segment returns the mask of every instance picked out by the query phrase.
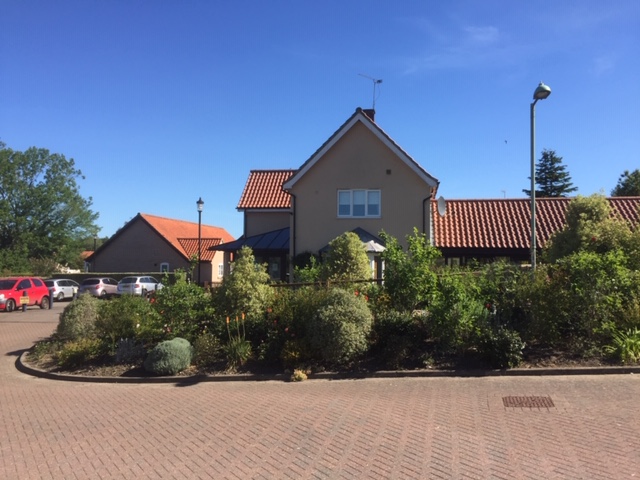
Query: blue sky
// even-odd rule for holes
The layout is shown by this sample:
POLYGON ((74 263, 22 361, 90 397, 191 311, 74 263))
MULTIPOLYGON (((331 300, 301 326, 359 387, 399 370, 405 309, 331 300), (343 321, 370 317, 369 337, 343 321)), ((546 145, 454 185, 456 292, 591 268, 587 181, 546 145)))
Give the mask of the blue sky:
POLYGON ((624 170, 640 169, 640 4, 637 0, 516 2, 509 0, 461 1, 233 1, 60 1, 0 0, 0 140, 16 151, 36 145, 74 159, 86 178, 80 182, 82 196, 92 197, 102 236, 110 236, 139 212, 197 222, 196 199, 205 200, 202 223, 223 226, 235 237, 242 235, 242 214, 235 210, 250 169, 297 168, 359 107, 372 107, 373 81, 361 75, 383 80, 376 92, 376 121, 394 140, 440 182, 439 195, 450 198, 523 198, 522 188, 529 188, 530 150, 530 106, 533 92, 541 80, 552 88, 552 96, 536 105, 536 159, 544 147, 561 155, 579 194, 609 193, 624 170))

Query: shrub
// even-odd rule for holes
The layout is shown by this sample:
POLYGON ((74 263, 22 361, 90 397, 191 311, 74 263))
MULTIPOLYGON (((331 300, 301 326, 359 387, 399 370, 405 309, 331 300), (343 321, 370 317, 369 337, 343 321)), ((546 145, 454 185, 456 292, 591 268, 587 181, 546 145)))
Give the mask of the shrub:
POLYGON ((519 333, 500 326, 490 326, 484 329, 479 335, 478 352, 483 359, 493 368, 498 368, 500 369, 517 367, 522 361, 525 344, 521 339, 519 333))
POLYGON ((79 367, 97 359, 104 353, 104 345, 100 340, 91 338, 82 338, 75 341, 68 342, 63 345, 61 350, 57 354, 57 362, 60 367, 64 369, 70 369, 79 367))
POLYGON ((329 290, 320 303, 316 311, 307 319, 305 327, 305 334, 310 346, 312 355, 324 364, 329 365, 345 365, 353 361, 368 349, 368 338, 372 327, 373 319, 365 299, 361 296, 345 290, 333 288, 329 290))
POLYGON ((93 338, 96 333, 95 326, 98 315, 100 305, 100 301, 91 295, 87 294, 83 294, 66 306, 60 316, 56 332, 59 337, 64 340, 74 341, 84 338, 93 338))
POLYGON ((149 372, 158 375, 174 375, 184 370, 190 366, 193 353, 193 348, 187 340, 178 337, 171 340, 162 341, 151 350, 144 362, 144 369, 149 372))
POLYGON ((329 244, 329 249, 326 254, 320 270, 320 276, 325 281, 331 281, 348 282, 371 279, 372 273, 367 254, 364 245, 356 233, 352 232, 347 232, 332 240, 329 244))
POLYGON ((307 376, 306 372, 300 369, 295 369, 291 377, 291 381, 294 382, 299 382, 307 380, 308 376, 307 376))
POLYGON ((151 305, 161 318, 163 330, 168 333, 169 338, 174 336, 184 338, 194 343, 197 336, 203 331, 214 312, 210 294, 197 284, 187 282, 185 272, 178 269, 175 273, 175 282, 157 291, 154 296, 151 305))
POLYGON ((636 363, 640 362, 640 329, 634 328, 635 329, 630 329, 625 332, 617 331, 614 332, 612 340, 612 344, 605 346, 604 351, 608 354, 613 356, 623 364, 636 363))
POLYGON ((194 345, 194 354, 193 361, 196 366, 201 367, 209 367, 214 365, 224 357, 224 348, 219 338, 215 335, 208 333, 204 333, 196 338, 194 345))
POLYGON ((479 322, 485 322, 490 312, 486 305, 479 297, 478 287, 472 275, 462 275, 454 271, 446 271, 439 275, 435 293, 429 306, 427 328, 431 339, 435 341, 441 353, 447 355, 453 354, 457 355, 465 352, 474 345, 479 322))
POLYGON ((148 301, 144 298, 131 295, 124 295, 102 303, 96 323, 96 329, 99 336, 109 342, 112 352, 116 350, 117 343, 120 339, 131 338, 138 336, 141 337, 141 341, 148 341, 151 339, 145 337, 144 333, 153 338, 149 333, 149 327, 145 329, 145 325, 153 324, 154 313, 148 301))
POLYGON ((431 296, 436 283, 436 275, 434 271, 435 261, 440 255, 439 250, 431 245, 424 234, 420 234, 416 228, 412 236, 407 236, 408 250, 404 251, 396 239, 382 232, 380 237, 385 241, 386 249, 381 256, 385 263, 384 281, 384 289, 387 294, 393 308, 400 311, 405 310, 411 311, 427 303, 431 296))
POLYGON ((115 357, 116 363, 121 364, 138 364, 143 360, 146 353, 144 346, 133 338, 126 338, 118 340, 116 348, 115 357))
POLYGON ((425 334, 420 315, 414 315, 409 312, 399 312, 390 310, 382 312, 376 316, 373 325, 373 342, 372 353, 380 359, 385 367, 395 369, 404 367, 409 362, 416 358, 425 339, 425 334))
POLYGON ((229 341, 225 348, 229 369, 233 370, 243 365, 252 355, 252 350, 251 343, 243 337, 232 337, 229 341))

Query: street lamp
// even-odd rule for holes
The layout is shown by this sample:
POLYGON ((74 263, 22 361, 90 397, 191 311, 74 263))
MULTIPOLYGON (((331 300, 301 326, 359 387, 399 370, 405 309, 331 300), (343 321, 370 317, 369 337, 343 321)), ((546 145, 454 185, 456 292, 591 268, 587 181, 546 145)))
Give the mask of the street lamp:
POLYGON ((533 95, 534 100, 531 104, 530 111, 531 135, 531 221, 531 264, 532 272, 534 272, 536 267, 536 221, 535 217, 536 213, 535 194, 535 105, 537 101, 545 99, 550 95, 551 91, 550 87, 541 82, 540 82, 533 95))
POLYGON ((198 284, 201 285, 201 219, 203 208, 204 202, 200 197, 196 203, 197 204, 198 218, 198 284))

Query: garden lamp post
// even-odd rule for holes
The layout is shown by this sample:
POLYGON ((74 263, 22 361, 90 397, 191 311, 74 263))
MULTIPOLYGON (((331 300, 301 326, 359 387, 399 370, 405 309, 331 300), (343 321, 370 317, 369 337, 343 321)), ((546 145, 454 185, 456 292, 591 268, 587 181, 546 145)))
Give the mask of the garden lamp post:
POLYGON ((535 106, 538 100, 546 99, 551 93, 550 87, 541 82, 540 82, 533 95, 534 100, 530 107, 531 149, 530 155, 531 157, 531 177, 531 236, 531 267, 533 273, 536 267, 536 214, 535 191, 535 106))
POLYGON ((204 202, 200 197, 196 203, 197 204, 198 218, 198 285, 202 284, 201 283, 201 226, 201 219, 203 208, 204 202))

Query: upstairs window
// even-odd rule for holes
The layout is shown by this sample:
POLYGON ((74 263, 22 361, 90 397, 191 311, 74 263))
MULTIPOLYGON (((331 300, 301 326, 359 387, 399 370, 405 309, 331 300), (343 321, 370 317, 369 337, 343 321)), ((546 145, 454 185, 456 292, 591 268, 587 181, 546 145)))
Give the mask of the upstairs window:
POLYGON ((338 190, 338 217, 380 217, 381 213, 381 194, 380 190, 338 190))

